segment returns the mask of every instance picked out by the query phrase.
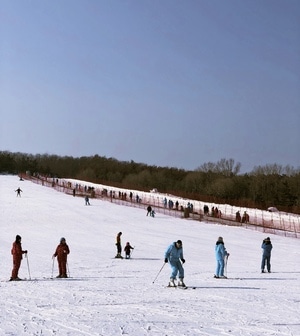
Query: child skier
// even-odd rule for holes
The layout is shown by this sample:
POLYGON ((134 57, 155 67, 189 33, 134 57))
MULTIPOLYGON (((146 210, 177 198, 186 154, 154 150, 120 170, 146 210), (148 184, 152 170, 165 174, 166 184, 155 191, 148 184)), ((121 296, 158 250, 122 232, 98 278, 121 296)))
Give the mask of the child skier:
POLYGON ((125 254, 125 258, 128 259, 129 259, 131 254, 131 250, 135 249, 129 244, 131 243, 127 242, 125 248, 124 247, 125 254))

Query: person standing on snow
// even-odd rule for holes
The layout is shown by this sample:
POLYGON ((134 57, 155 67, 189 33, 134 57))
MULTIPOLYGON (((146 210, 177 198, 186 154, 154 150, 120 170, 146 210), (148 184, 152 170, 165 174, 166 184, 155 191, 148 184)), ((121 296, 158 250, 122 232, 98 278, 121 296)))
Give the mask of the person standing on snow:
POLYGON ((261 273, 264 273, 265 271, 265 266, 267 266, 267 270, 270 274, 271 272, 271 266, 270 262, 271 256, 271 251, 273 247, 271 243, 271 241, 269 237, 265 238, 267 239, 264 239, 261 247, 263 250, 262 260, 261 265, 261 273))
POLYGON ((224 247, 224 242, 222 237, 219 237, 216 243, 215 248, 215 253, 217 265, 216 268, 216 272, 214 276, 214 278, 226 278, 226 276, 224 276, 225 258, 229 258, 229 254, 226 250, 225 245, 224 247))
POLYGON ((116 254, 115 258, 122 258, 120 259, 124 258, 121 256, 122 249, 121 242, 121 238, 122 232, 119 232, 117 235, 116 240, 117 252, 117 256, 116 254))
POLYGON ((152 207, 149 205, 147 208, 147 212, 146 216, 148 216, 150 214, 151 217, 152 207))
POLYGON ((17 192, 17 198, 18 196, 21 197, 21 192, 23 192, 20 188, 20 187, 16 190, 14 191, 17 192))
POLYGON ((22 251, 21 240, 21 236, 17 235, 15 241, 12 246, 11 253, 13 256, 13 268, 11 276, 10 281, 16 281, 21 280, 18 276, 18 272, 21 264, 22 256, 23 254, 27 254, 27 250, 22 251))
POLYGON ((85 196, 85 205, 90 205, 89 201, 89 197, 87 196, 85 196))
POLYGON ((170 279, 169 286, 173 287, 177 287, 176 286, 175 282, 177 274, 179 274, 179 278, 178 285, 179 286, 185 287, 184 280, 184 269, 182 265, 185 261, 183 254, 182 242, 181 240, 177 240, 177 242, 173 242, 167 249, 165 253, 165 263, 169 262, 171 269, 171 274, 170 279))
POLYGON ((129 242, 127 242, 125 248, 124 247, 125 254, 125 258, 128 259, 130 258, 131 250, 135 249, 131 246, 129 242))
POLYGON ((60 244, 58 245, 54 254, 53 253, 53 258, 57 257, 59 272, 59 276, 58 274, 57 278, 67 278, 67 256, 70 252, 70 250, 67 244, 66 245, 66 240, 65 238, 61 238, 60 240, 60 244))

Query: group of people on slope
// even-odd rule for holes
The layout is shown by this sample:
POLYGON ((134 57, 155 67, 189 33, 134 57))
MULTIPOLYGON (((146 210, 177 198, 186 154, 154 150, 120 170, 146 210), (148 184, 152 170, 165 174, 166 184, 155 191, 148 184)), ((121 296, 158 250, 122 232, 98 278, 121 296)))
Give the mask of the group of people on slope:
MULTIPOLYGON (((16 238, 12 246, 11 253, 13 257, 13 267, 11 275, 10 281, 17 281, 22 280, 18 276, 19 269, 21 265, 22 258, 24 253, 26 258, 28 251, 22 249, 21 239, 22 241, 21 235, 16 235, 16 238)), ((65 238, 60 238, 60 242, 55 251, 53 255, 53 258, 57 257, 59 273, 57 278, 67 278, 67 256, 70 252, 69 246, 67 244, 65 238)))
MULTIPOLYGON (((170 263, 171 271, 169 286, 181 286, 185 287, 184 278, 184 269, 182 265, 186 262, 183 255, 183 245, 181 240, 178 240, 169 245, 165 252, 164 259, 165 263, 170 263), (179 281, 176 285, 175 281, 178 274, 179 281)), ((22 261, 23 255, 27 256, 28 251, 22 249, 21 239, 22 239, 20 235, 16 235, 16 238, 12 246, 11 253, 13 257, 13 267, 10 281, 16 281, 21 280, 18 276, 19 269, 22 261)), ((59 243, 53 255, 53 258, 57 257, 59 273, 57 278, 67 278, 67 257, 70 252, 70 250, 65 238, 61 238, 59 243)), ((224 270, 227 259, 230 255, 225 248, 223 237, 219 237, 215 245, 216 267, 215 278, 227 278, 224 274, 224 270)), ((268 272, 271 273, 271 265, 270 261, 271 257, 271 252, 273 247, 270 238, 268 237, 263 240, 261 247, 263 251, 261 266, 261 272, 264 273, 266 267, 268 272)), ((121 241, 122 232, 118 232, 116 239, 117 253, 116 258, 123 258, 121 255, 122 250, 121 241)), ((128 241, 124 249, 126 259, 130 259, 131 251, 133 248, 128 241)))
MULTIPOLYGON (((183 256, 182 240, 178 240, 172 243, 167 249, 165 253, 165 263, 169 263, 171 268, 171 273, 170 277, 169 286, 173 287, 180 286, 185 287, 184 278, 184 269, 182 265, 186 262, 183 256), (175 282, 177 275, 179 279, 177 285, 175 282)), ((214 278, 227 278, 224 274, 225 265, 230 254, 227 251, 225 247, 223 237, 218 237, 215 246, 216 270, 214 278)), ((263 251, 261 266, 261 272, 264 273, 265 271, 265 265, 269 273, 271 272, 271 265, 270 263, 272 246, 271 241, 269 237, 264 239, 261 247, 263 251)))

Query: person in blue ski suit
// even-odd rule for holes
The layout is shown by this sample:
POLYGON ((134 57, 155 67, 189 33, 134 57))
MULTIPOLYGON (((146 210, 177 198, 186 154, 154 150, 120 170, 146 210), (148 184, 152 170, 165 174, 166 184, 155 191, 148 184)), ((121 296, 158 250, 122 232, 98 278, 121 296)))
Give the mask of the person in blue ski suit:
POLYGON ((216 272, 214 276, 216 278, 226 278, 226 276, 224 276, 224 271, 225 263, 224 259, 228 257, 229 255, 229 254, 226 250, 225 245, 224 247, 224 242, 222 237, 219 237, 216 243, 215 248, 215 253, 217 265, 216 268, 216 272))
POLYGON ((165 263, 169 262, 171 269, 170 283, 168 284, 171 286, 176 286, 175 282, 177 274, 179 274, 179 277, 178 286, 182 286, 185 287, 185 285, 183 281, 184 279, 184 270, 182 264, 185 263, 185 258, 184 260, 183 253, 182 242, 183 241, 179 240, 177 242, 173 242, 167 249, 165 253, 165 263))
POLYGON ((264 239, 261 247, 263 250, 262 260, 261 265, 261 272, 264 273, 265 271, 265 265, 267 266, 267 270, 270 274, 271 270, 271 265, 270 263, 272 246, 271 241, 269 237, 265 238, 267 239, 264 239))

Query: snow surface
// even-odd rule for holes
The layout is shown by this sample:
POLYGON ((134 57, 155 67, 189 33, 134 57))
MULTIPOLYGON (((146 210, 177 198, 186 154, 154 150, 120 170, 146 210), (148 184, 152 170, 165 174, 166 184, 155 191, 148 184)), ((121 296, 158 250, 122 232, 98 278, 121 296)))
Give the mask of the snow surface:
POLYGON ((129 335, 133 336, 154 335, 164 336, 183 335, 250 335, 254 336, 300 335, 300 294, 299 239, 270 235, 273 244, 272 261, 272 273, 260 274, 261 244, 267 234, 238 227, 231 227, 170 217, 160 214, 154 218, 146 216, 146 210, 116 205, 103 200, 91 200, 91 206, 85 206, 83 198, 73 197, 27 181, 20 182, 17 176, 0 176, 0 207, 1 220, 0 253, 1 266, 0 273, 0 335, 129 335), (166 288, 170 273, 169 264, 164 265, 164 253, 169 244, 178 239, 182 239, 185 258, 185 283, 191 287, 186 290, 166 288), (28 249, 28 259, 23 259, 18 276, 29 279, 29 270, 32 281, 9 282, 12 266, 11 246, 17 234, 21 235, 23 249, 28 249), (57 274, 57 262, 53 263, 52 256, 59 241, 64 235, 71 250, 68 261, 70 279, 50 279, 57 274), (214 279, 215 262, 214 247, 218 236, 224 236, 225 245, 230 255, 227 269, 228 279, 214 279), (114 259, 116 251, 115 238, 119 231, 123 232, 122 245, 129 241, 135 248, 131 260, 114 259), (20 199, 14 191, 20 186, 23 191, 20 199))

